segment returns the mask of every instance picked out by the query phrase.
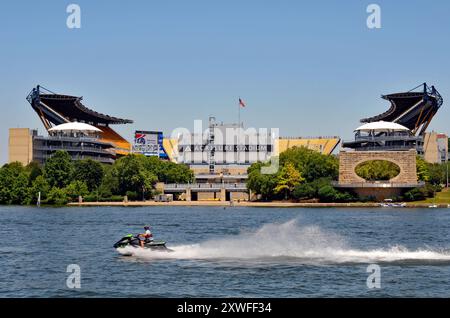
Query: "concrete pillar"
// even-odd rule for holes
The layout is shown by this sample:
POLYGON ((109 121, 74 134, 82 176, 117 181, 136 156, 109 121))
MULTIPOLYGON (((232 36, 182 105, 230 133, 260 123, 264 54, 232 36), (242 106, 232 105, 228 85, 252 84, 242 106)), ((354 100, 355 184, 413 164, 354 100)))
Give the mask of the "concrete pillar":
POLYGON ((223 186, 220 191, 220 201, 226 201, 226 190, 223 186))
POLYGON ((185 195, 186 193, 186 201, 189 202, 191 201, 191 189, 192 188, 188 187, 186 189, 185 195))
POLYGON ((161 194, 164 194, 165 186, 163 182, 158 182, 157 184, 156 182, 155 189, 156 191, 161 194))

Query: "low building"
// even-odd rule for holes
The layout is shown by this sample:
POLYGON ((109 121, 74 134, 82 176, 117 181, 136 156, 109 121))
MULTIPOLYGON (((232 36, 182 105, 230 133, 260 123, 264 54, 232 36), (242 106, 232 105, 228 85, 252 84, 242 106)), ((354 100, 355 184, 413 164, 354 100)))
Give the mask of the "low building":
POLYGON ((37 130, 33 130, 26 128, 14 128, 10 129, 9 144, 9 162, 21 162, 24 166, 33 161, 43 164, 58 150, 63 150, 67 151, 73 160, 91 159, 106 164, 113 164, 116 157, 114 144, 102 141, 100 136, 102 131, 98 128, 84 123, 73 122, 59 125, 49 129, 47 137, 43 136, 39 136, 37 130))
POLYGON ((432 163, 444 163, 448 161, 448 155, 449 149, 448 147, 449 139, 447 135, 442 133, 433 132, 425 133, 424 142, 424 147, 423 145, 424 153, 424 158, 427 162, 432 163))

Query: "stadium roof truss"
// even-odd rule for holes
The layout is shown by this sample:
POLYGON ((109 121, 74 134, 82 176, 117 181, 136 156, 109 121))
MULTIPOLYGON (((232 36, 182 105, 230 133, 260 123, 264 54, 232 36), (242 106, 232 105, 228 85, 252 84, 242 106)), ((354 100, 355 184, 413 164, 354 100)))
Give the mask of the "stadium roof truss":
POLYGON ((443 99, 434 86, 429 87, 426 83, 420 85, 407 92, 401 93, 397 93, 386 95, 382 95, 383 99, 390 101, 391 107, 385 112, 376 116, 367 118, 361 119, 361 123, 368 123, 382 120, 397 123, 406 127, 415 135, 423 135, 434 116, 443 103, 443 99), (421 91, 417 89, 422 88, 421 91))
POLYGON ((77 121, 94 125, 107 126, 110 124, 122 124, 131 123, 134 121, 127 119, 123 119, 99 113, 87 107, 82 104, 82 97, 57 94, 39 85, 28 94, 27 99, 32 107, 36 112, 47 130, 51 128, 55 125, 59 125, 65 123, 77 121))

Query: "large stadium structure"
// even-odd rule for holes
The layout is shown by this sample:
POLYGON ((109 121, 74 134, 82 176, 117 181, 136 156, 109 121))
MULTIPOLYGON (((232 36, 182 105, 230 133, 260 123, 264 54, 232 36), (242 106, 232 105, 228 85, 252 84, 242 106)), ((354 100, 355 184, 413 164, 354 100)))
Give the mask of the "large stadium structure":
POLYGON ((415 149, 419 155, 424 155, 428 148, 424 141, 429 140, 425 138, 426 130, 437 112, 443 103, 443 99, 434 86, 429 87, 426 83, 424 83, 407 92, 382 95, 382 98, 390 101, 391 107, 384 113, 372 117, 361 119, 363 125, 355 130, 355 139, 350 141, 344 141, 342 145, 345 148, 351 148, 358 151, 391 151, 415 149))
POLYGON ((367 123, 380 121, 384 121, 396 123, 406 127, 415 135, 423 136, 426 130, 434 116, 443 103, 443 99, 434 86, 429 86, 425 83, 420 85, 407 92, 382 95, 383 99, 387 100, 391 103, 391 107, 384 113, 372 117, 361 119, 361 123, 367 123))
POLYGON ((110 125, 117 124, 125 124, 134 122, 128 119, 123 119, 99 113, 87 107, 82 104, 82 97, 57 94, 39 85, 31 91, 27 97, 27 100, 38 115, 47 131, 49 131, 52 127, 66 123, 75 122, 80 122, 89 124, 100 129, 101 131, 100 141, 113 144, 115 148, 115 152, 119 155, 125 155, 129 153, 131 148, 131 144, 111 128, 110 125))

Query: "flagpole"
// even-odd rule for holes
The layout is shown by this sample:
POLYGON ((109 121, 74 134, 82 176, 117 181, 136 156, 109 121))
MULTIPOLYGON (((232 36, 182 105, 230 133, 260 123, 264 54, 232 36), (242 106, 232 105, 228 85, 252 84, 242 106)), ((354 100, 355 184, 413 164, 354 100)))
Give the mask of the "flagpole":
MULTIPOLYGON (((240 98, 239 96, 238 105, 238 131, 237 144, 238 142, 237 148, 239 149, 240 145, 240 111, 241 109, 240 98)), ((238 150, 238 155, 239 153, 239 152, 238 150)))
MULTIPOLYGON (((239 101, 238 103, 238 126, 240 127, 241 122, 240 121, 240 115, 241 105, 239 101)), ((240 98, 239 99, 240 101, 240 98)))

